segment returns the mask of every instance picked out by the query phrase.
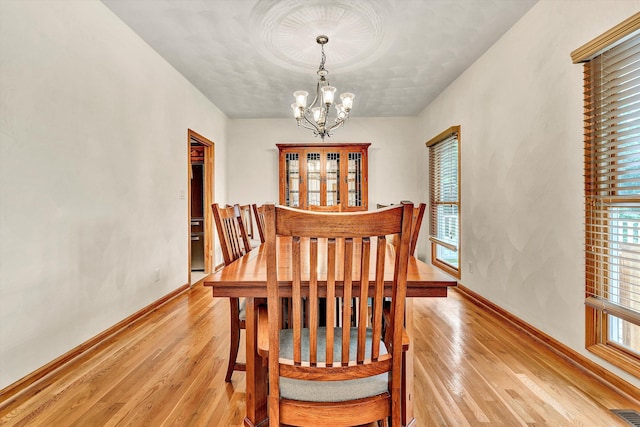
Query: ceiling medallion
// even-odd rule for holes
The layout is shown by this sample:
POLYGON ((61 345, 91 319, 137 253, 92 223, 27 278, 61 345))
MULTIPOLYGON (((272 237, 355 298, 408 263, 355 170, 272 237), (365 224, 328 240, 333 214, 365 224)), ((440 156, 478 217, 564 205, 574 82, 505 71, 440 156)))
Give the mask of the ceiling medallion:
POLYGON ((348 2, 335 0, 259 0, 252 10, 250 20, 252 41, 259 47, 258 51, 268 60, 286 69, 307 72, 316 59, 317 50, 310 48, 309 42, 319 34, 325 34, 331 38, 340 42, 331 48, 331 59, 332 69, 344 72, 363 68, 378 58, 386 49, 390 42, 390 35, 384 33, 384 20, 393 14, 393 9, 387 0, 352 0, 348 2))

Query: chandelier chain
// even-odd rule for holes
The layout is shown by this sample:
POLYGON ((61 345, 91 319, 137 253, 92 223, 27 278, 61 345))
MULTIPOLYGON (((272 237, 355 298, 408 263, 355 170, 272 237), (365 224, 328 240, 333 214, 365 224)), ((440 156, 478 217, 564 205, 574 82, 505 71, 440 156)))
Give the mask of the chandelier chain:
POLYGON ((326 56, 324 50, 324 46, 325 45, 321 44, 321 62, 319 68, 319 70, 325 70, 325 66, 326 56))

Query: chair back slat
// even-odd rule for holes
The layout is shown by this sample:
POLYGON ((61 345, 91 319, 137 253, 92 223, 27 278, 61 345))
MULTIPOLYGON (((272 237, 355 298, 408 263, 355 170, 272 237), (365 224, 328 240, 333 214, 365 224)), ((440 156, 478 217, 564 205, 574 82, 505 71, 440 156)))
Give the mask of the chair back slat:
MULTIPOLYGON (((369 282, 366 280, 360 280, 359 308, 358 319, 358 335, 357 358, 357 363, 363 363, 365 356, 365 343, 367 327, 369 323, 369 306, 368 302, 369 288, 369 282)), ((362 251, 361 258, 360 277, 369 277, 370 263, 370 239, 367 238, 362 240, 362 251)))
MULTIPOLYGON (((373 302, 373 315, 372 328, 374 336, 380 336, 382 332, 382 316, 384 296, 384 261, 376 263, 375 286, 373 302)), ((376 248, 377 256, 375 257, 379 260, 384 260, 386 255, 386 236, 380 236, 378 239, 378 244, 376 248)), ((380 355, 378 345, 373 345, 371 359, 377 361, 380 355)), ((398 259, 396 256, 396 271, 398 268, 398 259)))
POLYGON ((325 362, 328 364, 334 364, 334 331, 333 327, 328 327, 335 325, 336 295, 335 297, 336 267, 336 262, 337 256, 336 252, 337 248, 336 239, 328 239, 327 244, 327 261, 326 308, 325 312, 326 324, 325 342, 326 342, 325 362))
POLYGON ((318 256, 317 239, 310 239, 309 262, 309 269, 310 273, 309 282, 309 341, 310 361, 311 366, 315 366, 317 362, 317 341, 318 319, 318 308, 317 266, 318 256))
POLYGON ((302 301, 301 292, 301 284, 300 267, 301 263, 300 240, 299 238, 294 238, 292 242, 292 264, 293 292, 292 291, 293 301, 293 309, 294 313, 293 318, 294 349, 293 358, 298 365, 301 360, 301 333, 303 321, 302 301))
POLYGON ((409 254, 413 256, 415 253, 416 248, 422 221, 426 208, 426 203, 420 203, 420 205, 414 208, 412 220, 411 236, 411 240, 409 254))
POLYGON ((350 350, 351 327, 352 321, 351 322, 352 296, 353 264, 353 239, 347 237, 344 241, 344 252, 343 261, 344 265, 343 280, 342 316, 342 333, 341 362, 343 366, 347 366, 350 359, 349 349, 350 350))
POLYGON ((264 226, 265 228, 264 219, 264 207, 262 206, 259 207, 255 204, 253 204, 252 207, 253 212, 256 223, 256 225, 261 243, 265 243, 265 237, 264 226))

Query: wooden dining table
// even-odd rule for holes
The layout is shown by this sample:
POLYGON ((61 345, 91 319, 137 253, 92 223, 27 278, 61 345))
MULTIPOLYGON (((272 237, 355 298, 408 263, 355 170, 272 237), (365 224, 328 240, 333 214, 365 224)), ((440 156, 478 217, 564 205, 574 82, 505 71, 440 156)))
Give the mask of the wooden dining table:
MULTIPOLYGON (((268 425, 267 399, 268 385, 268 373, 266 363, 257 352, 257 307, 266 303, 267 291, 266 281, 267 275, 265 245, 260 245, 242 257, 204 279, 204 285, 212 288, 213 297, 246 297, 246 416, 243 424, 248 427, 263 426, 268 425)), ((409 349, 403 356, 403 392, 402 425, 407 426, 415 425, 413 410, 413 324, 412 297, 446 297, 449 287, 456 286, 458 281, 445 273, 411 256, 408 263, 405 326, 410 339, 409 349)), ((285 267, 291 264, 279 262, 278 279, 281 297, 291 296, 291 272, 285 267)), ((392 275, 395 254, 393 245, 389 244, 385 261, 385 271, 391 272, 385 275, 385 295, 391 295, 392 275)), ((279 238, 276 247, 279 260, 291 258, 291 246, 289 238, 279 238)), ((319 278, 318 283, 321 287, 326 276, 326 265, 320 260, 318 267, 319 278)), ((336 295, 340 297, 342 280, 339 272, 336 281, 336 295)), ((303 280, 302 287, 304 296, 305 280, 308 276, 308 266, 306 273, 303 266, 302 274, 303 280)), ((375 272, 371 271, 370 282, 374 282, 375 272)), ((355 277, 354 282, 359 281, 359 277, 355 277)), ((358 291, 354 285, 354 294, 358 291)), ((372 248, 371 253, 376 253, 372 248)))

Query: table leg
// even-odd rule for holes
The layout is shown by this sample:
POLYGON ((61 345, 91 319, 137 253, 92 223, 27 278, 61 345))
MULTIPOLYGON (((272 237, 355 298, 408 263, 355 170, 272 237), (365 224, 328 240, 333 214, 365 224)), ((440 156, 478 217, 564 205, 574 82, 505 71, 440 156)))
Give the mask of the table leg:
POLYGON ((266 364, 263 363, 263 359, 258 355, 257 346, 257 309, 258 305, 266 303, 266 299, 262 298, 247 298, 246 311, 246 416, 243 423, 247 427, 254 427, 265 426, 268 424, 267 401, 267 394, 268 372, 266 364))
POLYGON ((405 328, 410 340, 409 351, 403 352, 402 369, 402 393, 403 397, 402 412, 402 426, 415 426, 415 421, 413 409, 413 384, 414 370, 413 366, 414 354, 414 338, 413 315, 413 302, 412 298, 407 298, 405 302, 405 328))

